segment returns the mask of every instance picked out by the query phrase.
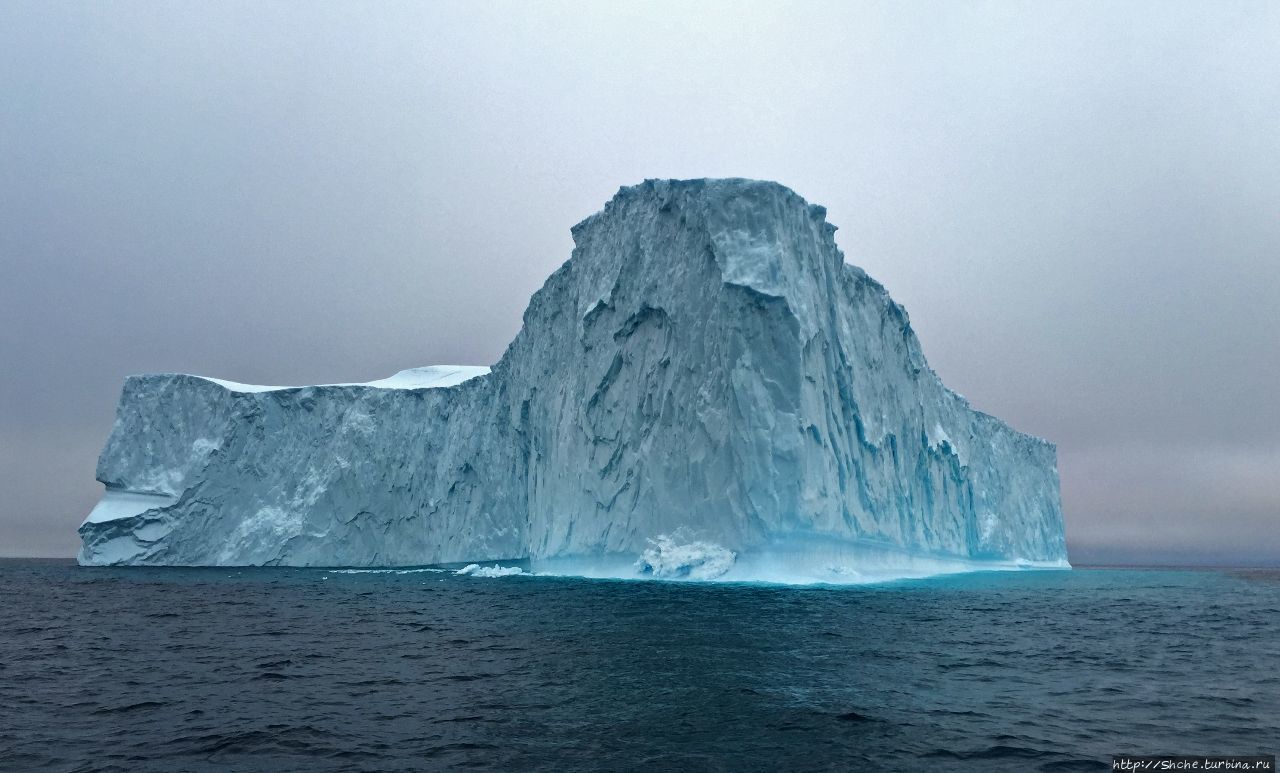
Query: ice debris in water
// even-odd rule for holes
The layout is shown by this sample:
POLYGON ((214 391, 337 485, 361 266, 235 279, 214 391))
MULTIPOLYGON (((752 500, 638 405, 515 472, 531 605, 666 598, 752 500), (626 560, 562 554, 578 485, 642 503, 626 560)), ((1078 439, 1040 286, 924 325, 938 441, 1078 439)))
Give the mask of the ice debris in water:
POLYGON ((398 575, 422 573, 444 573, 448 571, 447 569, 433 568, 413 568, 411 569, 336 569, 330 571, 337 574, 394 574, 398 575))
POLYGON ((479 564, 470 564, 454 572, 458 575, 491 578, 519 575, 524 573, 522 568, 514 566, 508 567, 503 567, 497 564, 490 566, 483 566, 479 564))
POLYGON ((693 540, 690 531, 679 528, 675 533, 648 540, 649 546, 636 563, 637 570, 642 574, 664 579, 710 580, 720 577, 727 573, 736 560, 736 553, 722 546, 711 542, 693 540))

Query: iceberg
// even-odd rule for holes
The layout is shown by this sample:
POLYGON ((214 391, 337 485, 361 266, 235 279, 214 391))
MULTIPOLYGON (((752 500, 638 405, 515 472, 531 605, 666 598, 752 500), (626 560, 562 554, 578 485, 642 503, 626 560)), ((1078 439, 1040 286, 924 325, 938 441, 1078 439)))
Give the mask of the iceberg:
POLYGON ((868 274, 845 261, 823 209, 775 182, 724 180, 653 180, 621 189, 603 210, 573 227, 573 254, 532 297, 515 340, 493 367, 421 367, 365 384, 254 386, 178 373, 128 377, 96 474, 106 493, 81 526, 84 565, 269 565, 368 568, 520 561, 534 572, 595 576, 844 583, 977 569, 1068 566, 1054 446, 974 409, 930 370, 905 310, 868 274))

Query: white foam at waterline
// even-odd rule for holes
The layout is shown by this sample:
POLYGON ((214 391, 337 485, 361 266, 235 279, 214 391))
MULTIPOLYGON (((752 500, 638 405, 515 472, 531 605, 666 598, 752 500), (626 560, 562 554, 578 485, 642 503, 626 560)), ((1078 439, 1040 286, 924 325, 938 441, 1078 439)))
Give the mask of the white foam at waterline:
POLYGON ((794 535, 760 549, 739 552, 732 566, 716 576, 647 572, 642 571, 645 560, 622 554, 602 556, 575 556, 531 560, 533 574, 607 579, 728 583, 758 583, 776 585, 822 585, 845 586, 875 584, 977 572, 1033 570, 1063 570, 1072 568, 1066 561, 980 560, 912 553, 878 543, 835 540, 816 535, 794 535))
POLYGON ((495 563, 493 566, 484 566, 477 564, 470 564, 456 571, 456 575, 480 577, 492 578, 518 575, 526 573, 521 567, 503 567, 495 563))
POLYGON ((330 570, 331 573, 346 574, 396 574, 398 575, 420 573, 446 573, 450 570, 437 568, 415 568, 413 569, 340 569, 330 570))

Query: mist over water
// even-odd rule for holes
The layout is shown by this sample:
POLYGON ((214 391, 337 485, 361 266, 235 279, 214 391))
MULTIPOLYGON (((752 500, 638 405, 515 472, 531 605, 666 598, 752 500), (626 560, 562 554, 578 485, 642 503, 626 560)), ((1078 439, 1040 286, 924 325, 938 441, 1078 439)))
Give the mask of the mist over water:
POLYGON ((752 585, 584 580, 520 575, 489 577, 434 570, 80 569, 64 563, 4 561, 0 574, 0 768, 115 770, 365 770, 487 768, 579 770, 774 769, 1036 771, 1107 770, 1112 753, 1254 753, 1275 751, 1280 699, 1280 575, 1270 572, 1094 570, 988 573, 847 588, 782 588, 752 585))

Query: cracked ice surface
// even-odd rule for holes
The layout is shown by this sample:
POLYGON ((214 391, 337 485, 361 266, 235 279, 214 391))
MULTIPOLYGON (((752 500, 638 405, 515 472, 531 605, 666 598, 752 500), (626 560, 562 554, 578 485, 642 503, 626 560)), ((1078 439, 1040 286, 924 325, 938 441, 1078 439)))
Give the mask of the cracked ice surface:
POLYGON ((527 559, 535 571, 638 577, 651 550, 650 575, 839 583, 996 567, 1067 565, 1054 447, 978 411, 944 386, 928 366, 904 309, 860 269, 845 264, 823 210, 776 183, 741 180, 650 181, 624 189, 600 212, 574 227, 574 253, 531 299, 521 330, 494 368, 460 366, 418 368, 366 384, 264 388, 175 373, 128 378, 97 473, 108 493, 81 528, 83 564, 275 565, 385 567, 527 559))

